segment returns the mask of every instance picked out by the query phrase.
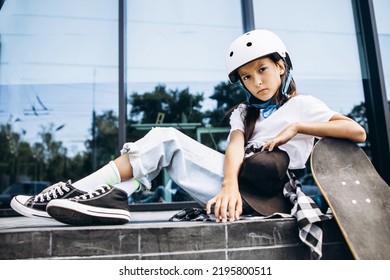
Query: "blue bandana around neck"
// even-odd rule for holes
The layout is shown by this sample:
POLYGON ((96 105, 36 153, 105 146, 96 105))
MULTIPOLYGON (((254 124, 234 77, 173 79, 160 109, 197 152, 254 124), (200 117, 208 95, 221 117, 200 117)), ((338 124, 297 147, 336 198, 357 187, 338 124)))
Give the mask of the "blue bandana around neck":
POLYGON ((254 107, 260 109, 262 109, 261 114, 264 119, 268 118, 270 115, 278 109, 280 108, 280 105, 278 101, 275 97, 273 97, 264 103, 260 104, 256 103, 248 103, 248 107, 254 107), (276 102, 276 104, 271 104, 272 100, 276 102))
POLYGON ((246 99, 248 106, 248 107, 252 107, 257 108, 262 110, 261 114, 264 119, 268 118, 273 112, 280 108, 280 105, 277 99, 278 98, 273 97, 271 98, 267 101, 263 103, 252 103, 251 100, 251 93, 244 87, 240 81, 239 85, 244 91, 246 95, 246 99), (274 102, 275 100, 274 104, 271 104, 273 100, 274 102))

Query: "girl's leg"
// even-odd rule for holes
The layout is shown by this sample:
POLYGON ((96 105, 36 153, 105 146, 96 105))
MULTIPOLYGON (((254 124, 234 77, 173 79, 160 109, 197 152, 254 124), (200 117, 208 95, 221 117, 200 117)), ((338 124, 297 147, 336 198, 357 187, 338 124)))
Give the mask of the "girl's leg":
POLYGON ((129 195, 139 188, 139 183, 134 180, 130 180, 132 177, 132 170, 127 156, 125 155, 116 159, 115 161, 111 161, 107 164, 98 170, 91 174, 73 183, 74 187, 80 190, 87 191, 91 191, 96 189, 99 185, 103 184, 107 184, 112 185, 116 187, 125 191, 129 195))
POLYGON ((77 188, 64 183, 53 186, 51 190, 34 197, 18 196, 18 200, 13 200, 12 207, 22 214, 28 216, 52 217, 62 222, 75 225, 108 224, 118 224, 127 223, 130 219, 130 213, 128 209, 128 195, 138 187, 139 182, 148 188, 151 182, 164 167, 172 179, 203 206, 210 199, 220 192, 223 174, 224 155, 217 152, 205 146, 176 130, 171 128, 154 128, 146 136, 134 143, 126 143, 121 151, 123 155, 92 174, 76 182, 77 188), (107 184, 116 182, 115 188, 105 185, 97 186, 101 184, 107 184), (80 185, 84 190, 92 191, 87 194, 79 190, 80 185), (72 199, 51 199, 53 198, 74 198, 72 199))
POLYGON ((73 183, 73 186, 81 190, 87 191, 96 188, 98 185, 106 183, 107 184, 114 185, 121 182, 121 179, 120 174, 114 161, 110 161, 110 162, 101 168, 89 175, 73 183))
POLYGON ((224 155, 197 142, 184 134, 173 128, 154 128, 144 137, 134 143, 126 143, 121 152, 123 155, 114 161, 118 169, 122 180, 127 180, 133 177, 143 184, 146 188, 150 188, 150 183, 159 173, 165 167, 171 179, 186 191, 196 200, 203 205, 210 199, 220 192, 223 178, 223 173, 224 155), (125 153, 128 157, 127 162, 123 156, 125 153))
POLYGON ((114 162, 117 168, 121 181, 127 181, 133 178, 133 171, 129 161, 129 158, 127 154, 124 154, 114 160, 114 162))
POLYGON ((159 173, 161 169, 165 168, 172 180, 186 191, 195 199, 202 204, 204 204, 218 193, 221 187, 223 176, 223 167, 224 155, 203 145, 175 129, 171 128, 154 128, 142 138, 134 143, 126 143, 121 151, 122 155, 97 171, 73 184, 77 188, 86 191, 93 190, 100 184, 110 184, 123 190, 129 195, 135 191, 138 187, 138 182, 131 180, 134 177, 147 188, 150 188, 151 182, 159 173))

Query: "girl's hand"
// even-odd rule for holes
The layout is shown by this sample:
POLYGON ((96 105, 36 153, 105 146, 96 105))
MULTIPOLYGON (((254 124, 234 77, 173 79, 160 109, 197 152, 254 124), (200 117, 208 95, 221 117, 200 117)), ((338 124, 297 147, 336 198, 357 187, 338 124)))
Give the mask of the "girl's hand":
POLYGON ((242 199, 237 187, 223 186, 221 192, 213 198, 207 202, 206 209, 208 214, 210 214, 212 205, 214 205, 214 213, 216 222, 220 222, 220 218, 225 224, 229 215, 229 221, 232 222, 239 219, 239 217, 242 213, 242 199))
POLYGON ((276 147, 277 147, 286 143, 299 133, 298 132, 297 125, 294 123, 288 126, 288 127, 284 129, 277 135, 272 139, 263 145, 262 151, 267 150, 271 151, 276 147))

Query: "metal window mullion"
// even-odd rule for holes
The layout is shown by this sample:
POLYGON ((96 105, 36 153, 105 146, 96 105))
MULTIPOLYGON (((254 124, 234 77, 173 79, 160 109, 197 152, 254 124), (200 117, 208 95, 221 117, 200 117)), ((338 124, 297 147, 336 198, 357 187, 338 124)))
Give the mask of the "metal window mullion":
POLYGON ((126 12, 126 0, 118 0, 119 7, 118 12, 118 76, 119 74, 118 81, 118 119, 119 123, 118 140, 118 150, 120 150, 126 141, 126 133, 127 111, 127 74, 126 67, 127 63, 126 48, 126 12))
POLYGON ((382 178, 390 185, 390 174, 387 167, 390 166, 390 121, 389 112, 385 88, 384 76, 381 58, 378 35, 376 25, 373 4, 372 0, 352 0, 356 31, 361 65, 363 86, 364 90, 366 111, 369 129, 369 138, 371 145, 372 161, 382 178))
POLYGON ((253 1, 251 0, 241 0, 242 19, 243 25, 243 29, 244 33, 248 32, 255 29, 254 13, 253 6, 253 1))

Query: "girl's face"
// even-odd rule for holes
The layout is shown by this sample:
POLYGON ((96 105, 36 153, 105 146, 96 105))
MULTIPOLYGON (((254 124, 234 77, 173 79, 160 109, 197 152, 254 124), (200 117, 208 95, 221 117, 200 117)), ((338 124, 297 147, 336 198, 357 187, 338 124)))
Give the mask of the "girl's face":
POLYGON ((281 84, 281 77, 285 70, 284 65, 280 59, 278 63, 276 63, 268 57, 263 57, 265 58, 260 58, 248 63, 248 64, 242 66, 238 69, 238 73, 240 77, 242 82, 246 88, 253 96, 262 101, 266 101, 274 97, 278 90, 281 84))

